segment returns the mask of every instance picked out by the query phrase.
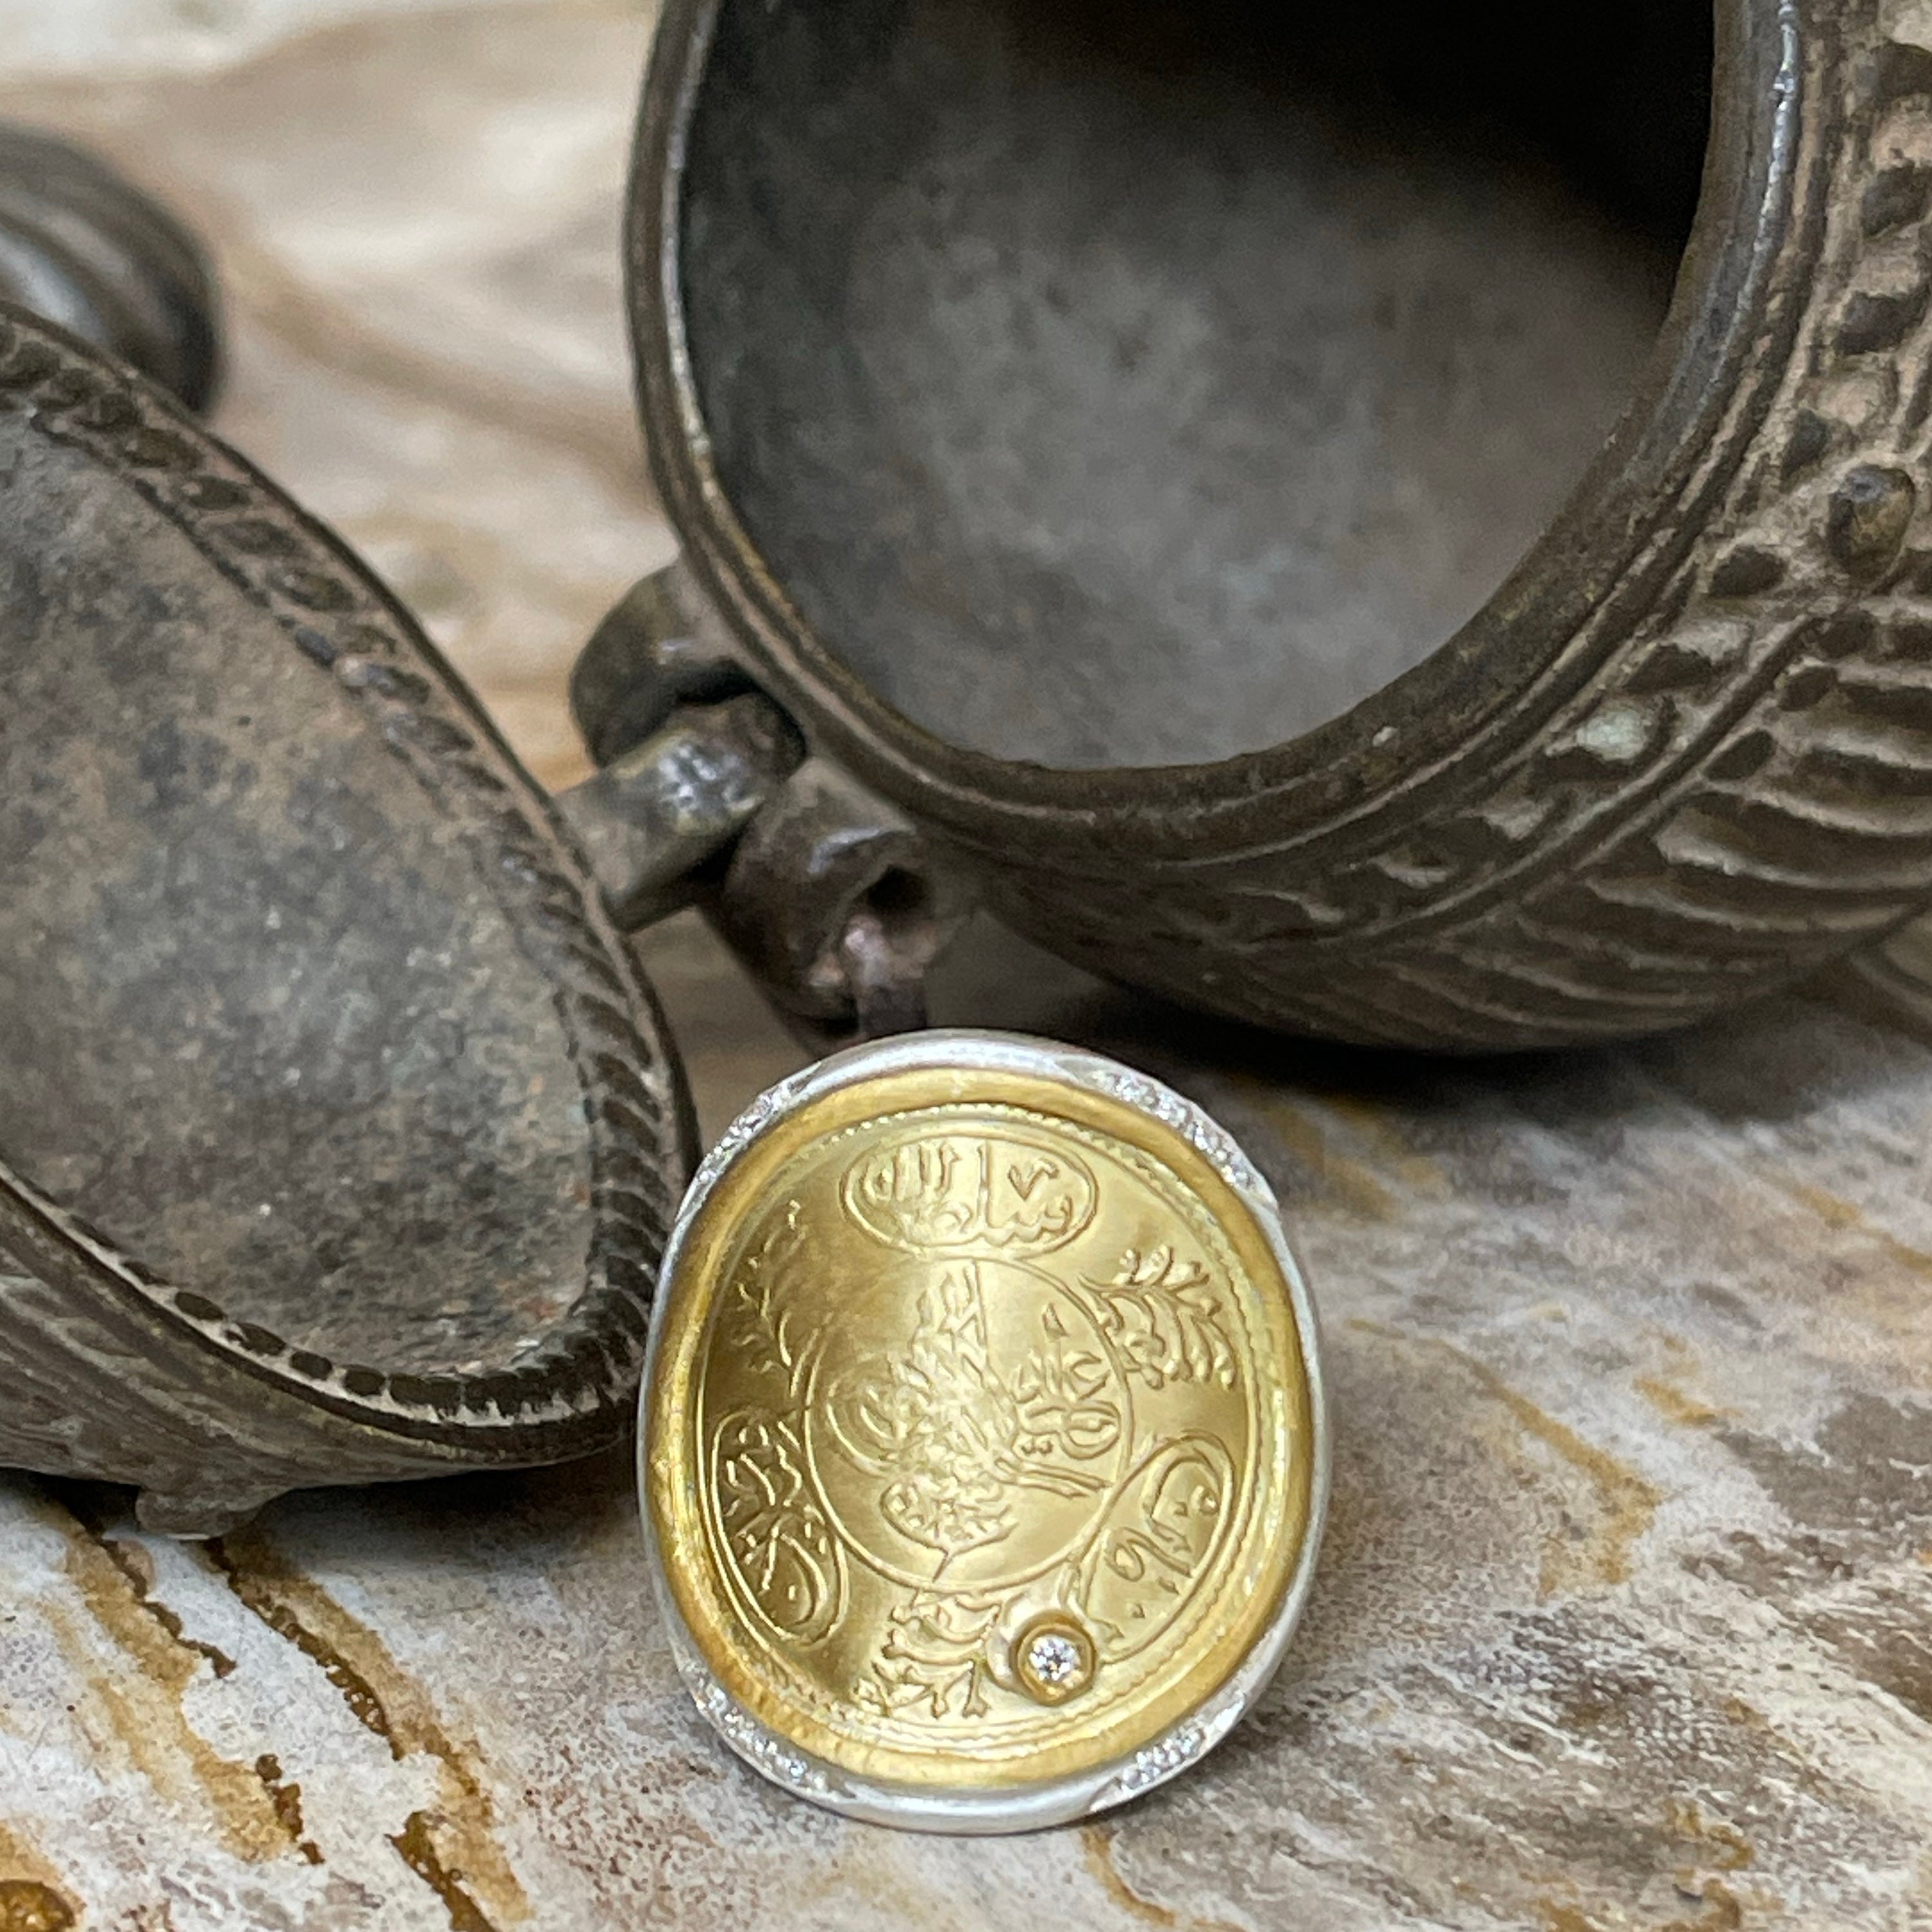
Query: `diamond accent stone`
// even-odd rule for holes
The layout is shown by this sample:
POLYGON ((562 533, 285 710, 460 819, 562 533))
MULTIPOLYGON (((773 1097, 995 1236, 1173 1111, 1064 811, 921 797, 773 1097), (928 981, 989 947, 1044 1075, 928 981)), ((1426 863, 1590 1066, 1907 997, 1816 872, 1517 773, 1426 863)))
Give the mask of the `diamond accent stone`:
POLYGON ((1036 1638, 1028 1649, 1028 1661, 1033 1674, 1045 1684, 1058 1686, 1069 1683, 1081 1672, 1082 1660, 1079 1650, 1070 1638, 1058 1634, 1045 1634, 1036 1638))

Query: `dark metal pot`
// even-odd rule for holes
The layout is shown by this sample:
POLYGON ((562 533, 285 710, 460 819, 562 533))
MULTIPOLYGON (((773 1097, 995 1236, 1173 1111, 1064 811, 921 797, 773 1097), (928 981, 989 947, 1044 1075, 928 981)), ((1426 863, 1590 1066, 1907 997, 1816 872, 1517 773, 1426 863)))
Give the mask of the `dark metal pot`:
MULTIPOLYGON (((530 782, 410 617, 343 545, 194 421, 220 362, 214 282, 186 231, 101 163, 53 140, 0 128, 0 1463, 137 1484, 144 1521, 188 1534, 218 1531, 287 1487, 556 1460, 613 1443, 629 1428, 658 1263, 694 1150, 682 1072, 624 934, 682 904, 700 902, 757 957, 787 1010, 824 1040, 919 1021, 919 982, 944 926, 915 834, 843 777, 811 766, 787 721, 731 664, 703 648, 626 652, 622 755, 556 800, 530 782)), ((598 634, 633 638, 635 598, 598 634)))
POLYGON ((0 308, 0 1462, 138 1484, 147 1520, 170 1529, 216 1529, 288 1486, 558 1459, 616 1439, 635 1389, 657 1258, 689 1162, 690 1132, 680 1076, 648 992, 569 838, 416 626, 338 543, 162 394, 71 338, 0 308))
POLYGON ((774 8, 759 0, 670 0, 644 98, 629 242, 641 406, 662 493, 686 544, 675 591, 692 626, 720 613, 746 664, 830 756, 932 833, 1010 922, 1082 964, 1230 1016, 1358 1040, 1462 1049, 1580 1042, 1677 1025, 1790 982, 1895 926, 1932 896, 1932 547, 1920 506, 1927 429, 1932 49, 1918 12, 1866 0, 1718 0, 1714 56, 1694 6, 1618 10, 1593 42, 1562 9, 1235 10, 900 0, 774 8), (1666 314, 1661 295, 1701 148, 1703 177, 1666 314))

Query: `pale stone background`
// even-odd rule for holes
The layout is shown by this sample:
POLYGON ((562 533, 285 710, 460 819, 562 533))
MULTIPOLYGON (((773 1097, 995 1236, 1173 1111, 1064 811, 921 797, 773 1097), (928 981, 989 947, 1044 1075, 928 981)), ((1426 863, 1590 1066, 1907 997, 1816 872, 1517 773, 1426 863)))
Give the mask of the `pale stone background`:
MULTIPOLYGON (((685 1705, 649 1610, 623 1460, 528 1476, 291 1498, 219 1546, 178 1546, 136 1532, 118 1493, 0 1476, 0 1932, 474 1932, 1029 1927, 1329 1932, 1526 1927, 1537 1932, 1926 1932, 1932 1923, 1932 1052, 1916 1032, 1798 1000, 1677 1042, 1556 1061, 1443 1067, 1283 1045, 1178 1021, 1012 956, 953 974, 948 1013, 1034 1023, 1130 1053, 1198 1094, 1242 1136, 1288 1198, 1326 1313, 1339 1446, 1335 1521, 1305 1634, 1262 1712, 1197 1775, 1100 1825, 1000 1844, 952 1844, 842 1825, 775 1794, 728 1759, 685 1705)), ((230 292, 236 359, 218 426, 388 573, 552 783, 582 769, 561 696, 570 654, 615 595, 673 550, 642 473, 620 319, 616 220, 646 8, 598 0, 0 0, 0 113, 85 135, 170 198, 214 239, 230 292)), ((650 941, 712 1128, 796 1054, 694 926, 650 941)))

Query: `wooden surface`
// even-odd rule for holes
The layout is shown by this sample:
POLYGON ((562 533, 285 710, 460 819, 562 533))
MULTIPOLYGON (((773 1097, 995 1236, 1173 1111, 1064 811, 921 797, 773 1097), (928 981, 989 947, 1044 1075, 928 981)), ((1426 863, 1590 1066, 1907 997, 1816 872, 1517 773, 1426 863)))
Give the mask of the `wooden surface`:
MULTIPOLYGON (((293 1497, 219 1546, 179 1546, 134 1531, 124 1496, 0 1475, 0 1927, 385 1932, 706 1928, 1493 1928, 1582 1932, 1932 1928, 1932 1053, 1913 1028, 1800 1000, 1642 1048, 1546 1061, 1436 1065, 1275 1043, 1136 1005, 984 934, 949 973, 941 1016, 1030 1025, 1112 1048, 1174 1079, 1221 1114, 1283 1190, 1325 1315, 1338 1453, 1334 1522, 1307 1624, 1264 1708, 1196 1775, 1096 1826, 989 1844, 916 1840, 832 1821, 770 1791, 727 1756, 685 1704, 646 1598, 629 1473, 620 1460, 512 1478, 293 1497)), ((439 8, 362 0, 0 0, 0 111, 96 139, 216 236, 235 310, 236 371, 220 428, 370 554, 485 692, 526 758, 552 782, 580 768, 561 698, 569 656, 610 600, 672 548, 641 478, 619 325, 614 220, 644 13, 597 0, 439 8)), ((708 1132, 797 1055, 698 928, 678 923, 647 944, 694 1069, 708 1132)))

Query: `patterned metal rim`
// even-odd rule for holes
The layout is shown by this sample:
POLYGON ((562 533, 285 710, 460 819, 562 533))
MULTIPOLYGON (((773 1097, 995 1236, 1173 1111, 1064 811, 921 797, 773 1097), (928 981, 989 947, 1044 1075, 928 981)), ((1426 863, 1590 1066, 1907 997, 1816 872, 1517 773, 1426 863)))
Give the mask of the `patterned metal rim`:
POLYGON ((886 706, 813 633, 739 522, 713 461, 682 302, 687 170, 712 40, 737 0, 670 0, 646 90, 632 202, 629 263, 640 397, 661 490, 695 572, 738 634, 757 673, 833 754, 956 851, 1010 922, 1078 964, 1235 1018, 1370 1043, 1464 1050, 1585 1044, 1681 1025, 1796 981, 1910 918, 1932 892, 1918 800, 1932 782, 1932 723, 1920 692, 1932 647, 1932 536, 1922 479, 1932 435, 1932 202, 1917 154, 1932 134, 1932 50, 1909 16, 1869 0, 1719 0, 1713 122, 1702 197, 1670 314, 1631 407, 1564 510, 1485 609, 1432 656, 1330 724, 1261 752, 1212 764, 1093 771, 1028 767, 945 745, 886 706))
POLYGON ((1341 719, 1270 750, 1157 772, 1188 788, 1187 831, 1164 825, 1144 769, 1063 771, 960 749, 911 724, 870 692, 802 618, 736 518, 715 466, 690 346, 682 285, 689 140, 724 0, 670 0, 658 31, 639 124, 627 251, 639 394, 654 474, 694 563, 778 686, 860 769, 969 838, 1052 830, 1069 812, 1101 829, 1126 828, 1154 851, 1191 842, 1211 821, 1228 850, 1280 839, 1285 810, 1307 817, 1318 836, 1338 806, 1332 777, 1338 763, 1372 748, 1383 753, 1350 809, 1367 812, 1438 780, 1437 758, 1478 763, 1544 718, 1583 671, 1622 642, 1634 574, 1657 574, 1654 524, 1683 488, 1708 496, 1724 484, 1761 419, 1782 369, 1760 354, 1764 331, 1787 348, 1802 315, 1792 274, 1820 244, 1828 182, 1806 177, 1798 149, 1804 109, 1816 110, 1796 2, 1720 1, 1735 85, 1718 90, 1712 151, 1724 164, 1707 182, 1685 272, 1641 392, 1622 427, 1530 557, 1456 640, 1341 719), (1471 740, 1470 665, 1521 656, 1532 682, 1500 707, 1479 696, 1483 742, 1471 740), (1407 709, 1400 758, 1376 734, 1407 709), (1506 622, 1492 614, 1534 585, 1538 598, 1506 622), (1545 557, 1562 553, 1568 582, 1550 584, 1545 557), (1613 582, 1622 592, 1612 609, 1596 608, 1613 582))
MULTIPOLYGON (((64 1293, 100 1294, 159 1332, 143 1351, 182 1367, 183 1341, 208 1361, 395 1440, 399 1456, 412 1442, 476 1460, 542 1460, 592 1450, 615 1439, 640 1365, 656 1258, 690 1139, 688 1098, 655 1005, 585 866, 531 782, 416 624, 336 538, 159 389, 19 309, 0 304, 0 412, 22 413, 39 434, 82 452, 176 526, 208 561, 278 622, 292 649, 353 694, 404 769, 460 824, 478 870, 520 940, 543 960, 583 1090, 592 1143, 596 1216, 584 1292, 536 1347, 512 1365, 475 1376, 412 1376, 327 1358, 235 1316, 195 1286, 163 1281, 102 1234, 0 1166, 0 1233, 64 1293)), ((330 1480, 328 1458, 310 1450, 310 1481, 330 1480)))
POLYGON ((664 1280, 670 1281, 700 1209, 736 1160, 777 1122, 823 1096, 857 1082, 918 1069, 958 1069, 1044 1076, 1127 1104, 1178 1131, 1210 1164, 1253 1217, 1287 1282, 1309 1394, 1310 1501, 1305 1534, 1275 1616, 1235 1671, 1206 1702, 1125 1760, 1077 1776, 1008 1790, 938 1792, 862 1780, 801 1750, 745 1712, 710 1671, 677 1606, 647 1502, 650 1447, 646 1424, 670 1298, 661 1294, 654 1310, 640 1403, 638 1441, 640 1514, 655 1598, 675 1663, 698 1707, 731 1749, 749 1766, 794 1795, 848 1816, 897 1828, 968 1835, 1030 1831, 1095 1814, 1136 1797, 1198 1762, 1251 1708, 1281 1664, 1312 1584, 1326 1514, 1332 1454, 1315 1305, 1271 1189, 1232 1137, 1206 1112, 1162 1084, 1104 1056, 1026 1036, 969 1029, 939 1029, 854 1047, 820 1061, 766 1090, 731 1124, 701 1164, 681 1207, 664 1254, 664 1280))

